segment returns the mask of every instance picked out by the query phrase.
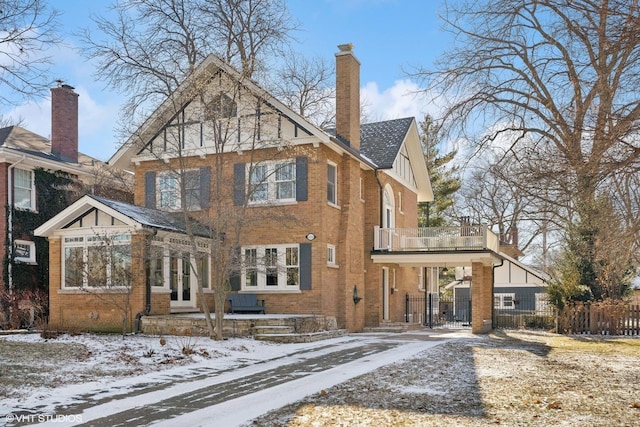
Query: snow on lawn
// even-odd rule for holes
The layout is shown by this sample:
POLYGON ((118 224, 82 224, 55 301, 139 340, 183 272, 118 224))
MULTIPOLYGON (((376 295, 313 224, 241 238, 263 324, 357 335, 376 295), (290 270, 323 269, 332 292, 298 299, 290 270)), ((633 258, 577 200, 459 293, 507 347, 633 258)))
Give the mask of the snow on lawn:
POLYGON ((93 334, 63 335, 55 339, 44 339, 38 334, 0 336, 0 421, 5 415, 23 412, 32 413, 51 413, 55 410, 85 401, 96 402, 156 384, 178 383, 212 375, 219 372, 285 356, 302 349, 326 345, 326 342, 302 344, 278 344, 262 342, 247 338, 235 338, 222 341, 215 341, 204 337, 146 336, 140 335, 128 336, 124 339, 119 335, 97 335, 93 334))

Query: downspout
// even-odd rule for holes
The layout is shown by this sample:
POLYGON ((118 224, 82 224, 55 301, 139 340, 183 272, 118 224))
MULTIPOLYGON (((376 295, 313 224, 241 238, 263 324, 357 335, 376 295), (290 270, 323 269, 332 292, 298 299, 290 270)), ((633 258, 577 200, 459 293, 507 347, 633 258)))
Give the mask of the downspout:
MULTIPOLYGON (((492 301, 493 299, 493 293, 495 285, 495 269, 504 265, 504 258, 501 258, 501 264, 492 266, 492 301)), ((494 317, 494 313, 495 311, 494 309, 494 305, 493 300, 491 304, 492 312, 492 329, 494 326, 495 321, 494 317)))
POLYGON ((13 286, 12 270, 13 252, 13 229, 12 225, 13 215, 13 179, 12 172, 15 167, 26 159, 26 156, 23 154, 20 160, 15 163, 10 165, 7 170, 7 203, 8 215, 7 231, 8 251, 7 255, 8 261, 7 265, 8 273, 8 288, 10 292, 12 292, 13 286))
POLYGON ((144 236, 145 242, 143 254, 144 260, 145 282, 145 309, 142 311, 137 313, 135 317, 134 328, 134 334, 138 334, 140 329, 141 318, 149 314, 151 310, 151 282, 150 257, 151 237, 157 235, 157 229, 153 229, 151 233, 144 236))

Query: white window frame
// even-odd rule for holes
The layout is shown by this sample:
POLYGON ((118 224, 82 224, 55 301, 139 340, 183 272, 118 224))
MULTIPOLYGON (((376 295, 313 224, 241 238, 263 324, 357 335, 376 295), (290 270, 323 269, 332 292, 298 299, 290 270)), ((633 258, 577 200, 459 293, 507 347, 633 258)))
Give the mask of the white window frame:
POLYGON ((22 240, 14 240, 14 256, 13 257, 14 261, 25 263, 32 263, 30 264, 36 263, 36 251, 35 242, 22 240), (19 245, 24 246, 28 248, 29 257, 16 256, 17 251, 15 248, 19 245))
MULTIPOLYGON (((176 258, 176 254, 184 254, 191 253, 190 258, 190 264, 200 275, 198 260, 191 252, 191 246, 187 240, 169 236, 165 239, 159 238, 153 241, 151 253, 161 255, 162 263, 161 271, 162 273, 161 284, 152 283, 152 291, 170 290, 171 271, 170 264, 172 256, 176 258)), ((199 255, 204 255, 206 275, 203 287, 204 291, 210 291, 211 281, 211 257, 209 254, 209 244, 199 240, 197 242, 199 255)), ((191 289, 197 289, 197 275, 190 273, 191 289)), ((156 272, 152 268, 151 273, 156 272)), ((155 258, 160 260, 160 257, 155 258)))
POLYGON ((128 286, 112 285, 113 260, 109 251, 107 253, 108 258, 106 266, 106 283, 99 286, 90 286, 88 282, 88 277, 87 268, 90 268, 89 263, 89 248, 101 247, 105 247, 102 242, 107 239, 110 240, 109 245, 114 246, 129 246, 129 268, 132 269, 131 234, 126 232, 118 232, 104 236, 95 234, 76 234, 63 236, 61 250, 61 269, 62 275, 61 288, 69 290, 90 289, 96 290, 103 289, 126 289, 131 288, 132 284, 128 286), (67 286, 66 269, 66 248, 82 248, 82 277, 80 286, 67 286))
POLYGON ((494 309, 509 310, 513 310, 517 307, 515 307, 516 293, 494 293, 494 309))
POLYGON ((336 259, 336 246, 332 244, 327 244, 327 265, 330 267, 338 267, 336 259))
POLYGON ((336 163, 329 161, 327 163, 327 201, 330 205, 335 206, 339 206, 338 201, 338 187, 339 183, 338 176, 338 167, 336 163), (331 181, 331 170, 333 170, 333 174, 334 182, 331 181))
POLYGON ((180 209, 180 185, 179 176, 173 172, 159 172, 156 179, 157 197, 157 205, 159 209, 180 209), (173 181, 173 185, 167 185, 168 181, 173 181), (168 194, 166 201, 162 195, 168 194), (171 195, 173 195, 173 199, 171 199, 171 195))
POLYGON ((182 174, 176 171, 158 172, 156 179, 156 204, 159 209, 178 210, 182 208, 181 195, 181 190, 183 186, 186 194, 187 210, 192 211, 201 210, 200 193, 200 169, 185 169, 182 174), (168 203, 164 199, 164 194, 168 195, 167 200, 173 203, 168 203), (168 181, 173 181, 173 184, 164 187, 168 181), (184 181, 184 185, 181 185, 181 176, 184 181))
POLYGON ((35 211, 35 206, 36 202, 35 197, 35 179, 33 170, 17 168, 13 168, 13 200, 11 202, 15 208, 23 209, 28 210, 35 211), (16 204, 16 195, 19 191, 29 192, 29 206, 16 204), (27 187, 17 185, 17 175, 20 173, 25 173, 29 174, 30 185, 27 187))
POLYGON ((300 290, 300 249, 298 244, 276 244, 272 245, 250 246, 242 247, 241 252, 243 260, 243 265, 241 277, 241 291, 258 291, 262 292, 295 291, 300 290), (267 270, 274 267, 277 275, 277 285, 267 285, 267 270), (256 272, 257 277, 255 286, 247 286, 247 271, 249 267, 256 272), (255 250, 256 256, 256 264, 249 266, 246 257, 247 250, 255 250), (288 249, 297 253, 296 259, 297 263, 293 263, 287 264, 287 251, 288 249), (291 286, 287 282, 290 271, 297 274, 297 284, 291 286), (275 265, 267 264, 272 258, 267 259, 267 251, 271 251, 275 249, 276 253, 275 265))
POLYGON ((292 159, 286 159, 288 160, 263 162, 251 165, 247 165, 247 174, 249 177, 248 181, 249 205, 254 205, 280 203, 296 203, 296 187, 297 183, 296 168, 296 162, 292 159), (290 197, 280 197, 279 191, 282 185, 287 185, 291 185, 291 192, 290 197), (290 168, 291 173, 289 177, 282 178, 279 173, 285 166, 290 168), (255 196, 264 192, 257 192, 253 187, 265 187, 264 198, 257 198, 255 196), (264 169, 265 173, 258 180, 254 180, 256 171, 264 169))

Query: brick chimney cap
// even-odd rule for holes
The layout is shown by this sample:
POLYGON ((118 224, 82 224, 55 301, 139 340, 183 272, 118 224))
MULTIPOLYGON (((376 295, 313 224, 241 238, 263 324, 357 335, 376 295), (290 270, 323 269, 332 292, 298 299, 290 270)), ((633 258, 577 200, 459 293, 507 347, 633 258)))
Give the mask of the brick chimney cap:
POLYGON ((342 44, 338 45, 338 47, 340 50, 340 52, 350 52, 352 51, 354 46, 353 45, 352 43, 345 43, 347 44, 342 44))
POLYGON ((62 79, 58 79, 56 80, 57 86, 57 88, 62 88, 66 89, 71 90, 73 91, 75 88, 67 84, 66 85, 62 79))

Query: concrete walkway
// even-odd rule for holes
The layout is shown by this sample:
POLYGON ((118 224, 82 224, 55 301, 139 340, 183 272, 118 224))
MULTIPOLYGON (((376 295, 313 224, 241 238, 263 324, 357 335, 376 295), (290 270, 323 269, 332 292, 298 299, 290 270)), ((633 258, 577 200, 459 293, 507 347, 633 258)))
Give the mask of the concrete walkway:
POLYGON ((242 424, 262 414, 383 366, 414 355, 428 348, 446 341, 448 334, 422 332, 408 334, 360 334, 348 336, 343 340, 303 351, 295 352, 283 357, 222 372, 207 372, 186 381, 176 381, 159 384, 107 400, 64 408, 65 414, 77 414, 81 423, 70 423, 50 422, 56 426, 65 425, 109 426, 156 425, 168 426, 183 425, 211 425, 230 426, 242 424))

